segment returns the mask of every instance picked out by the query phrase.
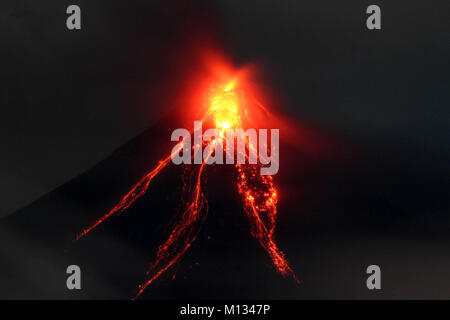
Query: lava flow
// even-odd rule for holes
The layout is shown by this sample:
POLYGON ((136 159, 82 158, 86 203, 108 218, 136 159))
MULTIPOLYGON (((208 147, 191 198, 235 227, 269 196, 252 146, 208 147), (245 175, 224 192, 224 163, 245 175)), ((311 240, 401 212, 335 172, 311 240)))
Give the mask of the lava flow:
MULTIPOLYGON (((135 299, 154 281, 172 266, 179 261, 195 240, 203 222, 207 215, 207 203, 202 190, 202 177, 206 169, 205 165, 208 159, 212 155, 217 144, 223 146, 226 129, 242 128, 243 122, 254 123, 248 117, 243 90, 237 89, 234 80, 225 85, 216 86, 209 92, 206 111, 202 119, 211 126, 220 130, 219 138, 206 142, 202 142, 206 152, 203 156, 203 162, 199 165, 189 165, 188 169, 189 179, 184 188, 186 203, 180 218, 165 243, 159 246, 155 258, 146 274, 147 278, 139 287, 135 299)), ((251 225, 251 234, 268 253, 278 271, 284 276, 290 276, 298 282, 295 275, 275 241, 274 234, 277 210, 278 193, 274 185, 272 176, 260 174, 261 164, 246 164, 234 164, 237 177, 237 190, 242 199, 243 206, 251 225)), ((172 155, 181 151, 185 146, 178 144, 167 157, 161 160, 153 170, 146 175, 125 194, 118 204, 107 213, 77 235, 76 240, 81 239, 113 215, 118 215, 124 211, 146 192, 153 178, 169 164, 172 155)), ((248 160, 249 154, 256 151, 250 140, 240 137, 245 140, 245 153, 240 155, 248 160)), ((193 157, 203 149, 193 145, 193 157)))

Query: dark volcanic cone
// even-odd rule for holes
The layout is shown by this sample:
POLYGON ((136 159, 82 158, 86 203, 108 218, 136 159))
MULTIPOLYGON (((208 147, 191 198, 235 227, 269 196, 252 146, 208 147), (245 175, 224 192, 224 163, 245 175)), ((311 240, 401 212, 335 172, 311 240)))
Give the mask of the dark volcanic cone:
MULTIPOLYGON (((277 273, 266 253, 250 235, 250 228, 237 193, 234 167, 224 165, 207 166, 202 186, 208 201, 208 216, 194 244, 178 264, 173 267, 146 290, 140 298, 244 298, 251 299, 274 298, 348 298, 375 297, 365 287, 365 268, 372 263, 382 266, 386 286, 376 297, 445 297, 450 280, 448 199, 445 194, 446 178, 433 174, 421 159, 405 164, 412 152, 374 145, 369 148, 359 148, 357 153, 336 145, 318 158, 306 150, 299 150, 282 141, 279 174, 275 176, 275 183, 280 193, 279 210, 276 237, 278 244, 300 280, 300 285, 277 273), (412 288, 409 283, 417 280, 415 272, 429 272, 426 283, 420 283, 412 288)), ((134 296, 157 249, 167 238, 182 206, 183 166, 169 165, 152 182, 146 194, 120 215, 112 217, 81 240, 73 242, 77 233, 111 209, 129 189, 171 150, 170 132, 180 126, 172 113, 155 125, 128 143, 91 169, 30 205, 2 220, 1 227, 1 298, 117 298, 128 299, 134 296), (72 264, 80 265, 82 272, 82 290, 69 291, 66 287, 66 267, 72 264)))

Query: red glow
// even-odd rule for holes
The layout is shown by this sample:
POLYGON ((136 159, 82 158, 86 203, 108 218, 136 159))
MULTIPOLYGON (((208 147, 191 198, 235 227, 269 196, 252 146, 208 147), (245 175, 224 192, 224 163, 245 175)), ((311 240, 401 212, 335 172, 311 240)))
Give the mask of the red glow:
MULTIPOLYGON (((250 81, 251 67, 235 71, 227 59, 214 52, 201 53, 199 61, 204 61, 186 84, 183 90, 187 94, 179 96, 179 101, 183 106, 183 115, 190 115, 195 119, 203 119, 224 132, 229 128, 270 128, 275 119, 256 97, 261 96, 258 87, 250 81)), ((236 183, 238 192, 242 198, 243 206, 251 225, 251 234, 268 253, 278 271, 284 276, 290 276, 297 280, 282 251, 278 248, 274 238, 275 225, 277 212, 278 192, 274 185, 272 176, 261 176, 260 165, 246 164, 235 164, 238 179, 236 183)), ((191 185, 185 185, 185 191, 189 192, 183 213, 166 241, 159 247, 155 258, 147 272, 147 280, 140 285, 135 298, 139 296, 145 289, 173 265, 178 262, 194 241, 207 214, 202 186, 202 176, 205 171, 205 159, 201 165, 191 165, 188 172, 193 177, 191 185)), ((146 192, 153 178, 170 163, 171 154, 160 161, 156 167, 144 177, 126 193, 116 206, 76 236, 76 240, 81 239, 109 218, 124 211, 146 192)), ((220 139, 203 145, 206 146, 224 142, 220 139)), ((247 142, 247 150, 255 148, 247 142)), ((211 152, 207 157, 211 156, 214 148, 210 148, 211 152)), ((192 119, 185 119, 191 123, 192 119)))

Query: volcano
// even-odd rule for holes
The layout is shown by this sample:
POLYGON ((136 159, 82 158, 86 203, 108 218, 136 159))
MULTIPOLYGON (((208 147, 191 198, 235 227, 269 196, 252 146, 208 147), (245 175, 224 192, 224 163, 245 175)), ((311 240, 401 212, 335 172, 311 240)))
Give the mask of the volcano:
MULTIPOLYGON (((446 286, 450 280, 444 275, 450 262, 447 258, 449 219, 445 214, 444 179, 426 176, 418 163, 413 174, 402 166, 402 157, 408 154, 405 150, 393 150, 385 146, 374 146, 364 149, 346 149, 335 145, 319 156, 308 149, 300 150, 282 139, 280 143, 280 173, 274 177, 280 192, 278 224, 276 232, 279 245, 285 252, 300 281, 300 285, 276 273, 269 257, 250 234, 250 225, 243 211, 242 202, 236 190, 233 168, 225 165, 208 165, 204 188, 208 203, 209 214, 195 242, 185 256, 141 295, 145 299, 186 299, 191 298, 270 299, 371 297, 364 284, 364 265, 376 262, 387 268, 386 275, 396 286, 387 288, 377 297, 393 297, 397 296, 420 297, 437 294, 432 288, 446 286), (435 270, 428 284, 419 285, 417 290, 406 290, 408 281, 413 279, 415 270, 424 265, 435 270), (433 209, 426 218, 420 212, 434 200, 433 209), (433 241, 428 237, 433 231, 433 241), (376 157, 381 153, 387 157, 376 157)), ((172 112, 166 117, 86 172, 51 192, 34 203, 3 219, 1 223, 1 242, 9 244, 1 247, 1 273, 6 276, 2 281, 1 296, 11 298, 99 298, 128 299, 133 296, 160 244, 164 242, 176 222, 181 203, 184 166, 170 165, 154 179, 147 192, 123 213, 113 217, 82 240, 74 243, 74 236, 116 204, 127 190, 149 171, 168 150, 165 146, 172 129, 180 126, 172 112), (69 291, 66 287, 66 267, 73 264, 79 265, 82 271, 82 290, 69 291)))

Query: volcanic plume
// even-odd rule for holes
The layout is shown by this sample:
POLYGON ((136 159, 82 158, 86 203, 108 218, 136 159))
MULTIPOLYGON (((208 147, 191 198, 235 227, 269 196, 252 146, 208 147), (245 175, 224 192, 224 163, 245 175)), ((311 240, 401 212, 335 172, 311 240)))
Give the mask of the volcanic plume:
MULTIPOLYGON (((179 219, 165 242, 159 246, 157 253, 147 272, 147 279, 140 285, 135 298, 139 296, 151 283, 179 261, 195 240, 208 212, 207 200, 205 196, 203 182, 208 170, 206 163, 213 154, 217 145, 223 146, 227 130, 241 128, 245 130, 251 126, 259 125, 264 117, 267 124, 272 116, 256 95, 257 90, 251 88, 246 84, 249 70, 231 71, 226 65, 215 60, 210 67, 214 75, 221 75, 212 81, 204 81, 207 85, 198 89, 203 91, 198 96, 202 97, 197 108, 203 113, 201 119, 209 128, 216 128, 220 132, 217 139, 202 139, 202 146, 197 145, 187 146, 182 143, 176 145, 168 155, 157 163, 154 168, 132 187, 112 209, 85 228, 76 236, 75 240, 80 240, 112 216, 121 214, 128 208, 140 197, 145 194, 151 182, 163 169, 170 165, 172 156, 188 148, 192 148, 194 158, 204 149, 202 164, 185 164, 186 168, 183 179, 183 208, 179 219)), ((275 229, 279 194, 274 184, 273 176, 260 175, 261 163, 250 164, 249 157, 251 153, 255 152, 256 146, 244 136, 236 137, 245 140, 245 151, 237 149, 231 157, 238 156, 245 158, 246 163, 235 163, 236 189, 241 199, 243 208, 250 222, 252 235, 268 253, 276 269, 284 276, 289 276, 298 281, 293 271, 275 241, 275 229)), ((270 148, 271 143, 266 141, 265 146, 270 148)), ((260 154, 256 156, 261 158, 260 154)))

